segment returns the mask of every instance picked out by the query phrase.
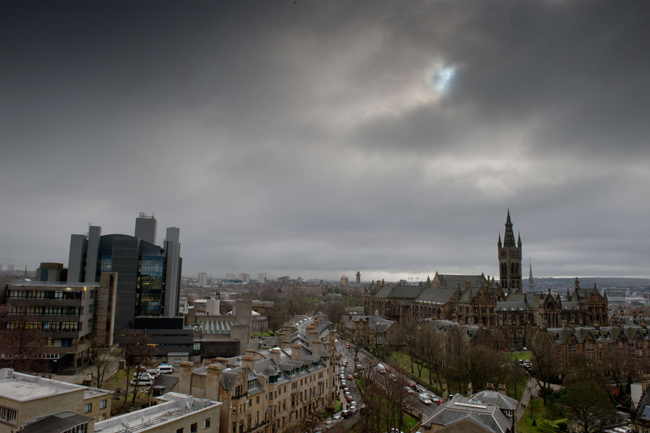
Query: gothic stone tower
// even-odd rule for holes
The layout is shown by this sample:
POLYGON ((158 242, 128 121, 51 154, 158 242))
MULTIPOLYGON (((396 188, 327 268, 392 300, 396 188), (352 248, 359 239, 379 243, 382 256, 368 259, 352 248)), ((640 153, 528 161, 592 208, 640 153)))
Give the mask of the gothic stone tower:
POLYGON ((509 289, 515 292, 521 292, 522 286, 522 272, 521 268, 522 252, 522 244, 520 235, 516 244, 515 241, 510 215, 508 209, 507 218, 505 225, 504 241, 502 245, 500 233, 498 241, 498 253, 500 269, 500 282, 502 290, 509 289))

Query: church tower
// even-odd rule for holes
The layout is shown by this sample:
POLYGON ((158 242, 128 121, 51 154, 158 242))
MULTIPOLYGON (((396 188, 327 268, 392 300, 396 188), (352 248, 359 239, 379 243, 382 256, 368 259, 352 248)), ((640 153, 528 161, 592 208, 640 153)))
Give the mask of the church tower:
POLYGON ((508 208, 507 219, 505 225, 505 230, 503 244, 499 233, 498 246, 498 251, 500 275, 500 280, 501 288, 505 290, 509 289, 514 292, 521 292, 522 286, 522 271, 521 267, 522 253, 522 248, 521 237, 519 236, 516 244, 515 241, 510 214, 508 208))

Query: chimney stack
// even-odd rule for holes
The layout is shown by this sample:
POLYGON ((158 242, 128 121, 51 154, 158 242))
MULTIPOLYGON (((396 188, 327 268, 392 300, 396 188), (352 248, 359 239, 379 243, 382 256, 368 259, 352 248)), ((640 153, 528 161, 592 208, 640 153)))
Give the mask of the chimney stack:
POLYGON ((293 361, 302 361, 302 346, 299 344, 295 344, 291 346, 291 357, 293 361))
POLYGON ((219 397, 222 381, 222 373, 223 367, 219 364, 212 364, 207 367, 206 398, 216 401, 222 401, 219 397))
POLYGON ((275 347, 270 350, 270 352, 271 358, 275 364, 279 366, 280 364, 281 350, 279 347, 275 347))

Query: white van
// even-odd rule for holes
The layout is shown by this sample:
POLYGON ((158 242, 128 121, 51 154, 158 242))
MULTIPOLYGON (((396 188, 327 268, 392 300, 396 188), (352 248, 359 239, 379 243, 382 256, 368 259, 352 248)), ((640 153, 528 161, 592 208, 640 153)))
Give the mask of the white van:
POLYGON ((157 368, 160 372, 162 374, 170 374, 174 372, 174 368, 172 365, 168 364, 160 364, 157 368))

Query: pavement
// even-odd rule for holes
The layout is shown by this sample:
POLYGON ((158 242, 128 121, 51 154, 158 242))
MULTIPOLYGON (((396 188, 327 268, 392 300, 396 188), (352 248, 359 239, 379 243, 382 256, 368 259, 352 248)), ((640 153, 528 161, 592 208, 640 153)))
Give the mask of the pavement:
POLYGON ((526 385, 526 387, 519 402, 515 414, 517 423, 524 415, 531 398, 536 392, 537 386, 535 382, 530 378, 526 385))

